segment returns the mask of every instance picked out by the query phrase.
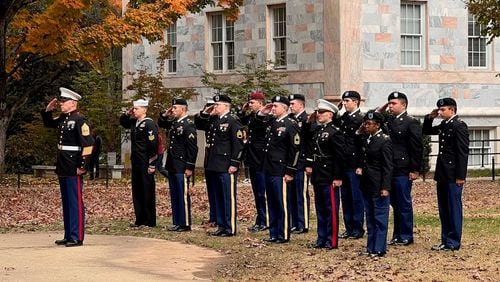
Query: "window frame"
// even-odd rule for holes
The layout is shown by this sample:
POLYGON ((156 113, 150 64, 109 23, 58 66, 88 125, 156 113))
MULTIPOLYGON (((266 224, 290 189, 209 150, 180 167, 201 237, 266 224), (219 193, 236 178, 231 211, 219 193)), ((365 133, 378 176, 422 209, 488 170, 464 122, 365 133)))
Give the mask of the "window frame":
POLYGON ((426 8, 425 3, 417 2, 401 2, 400 5, 400 63, 401 67, 410 68, 425 68, 425 39, 426 33, 425 26, 426 12, 426 8), (406 6, 406 10, 410 6, 415 7, 419 7, 420 12, 420 16, 418 19, 414 17, 410 18, 404 17, 408 14, 403 15, 403 6, 406 6), (419 29, 420 33, 411 33, 406 30, 403 33, 403 25, 406 27, 412 23, 408 21, 410 20, 414 21, 419 20, 419 29), (406 47, 406 43, 404 47, 403 41, 406 39, 414 39, 418 39, 418 49, 414 49, 412 45, 412 49, 402 49, 406 47), (418 52, 418 56, 419 64, 408 64, 407 60, 405 55, 409 53, 414 53, 418 52), (406 20, 404 24, 402 20, 406 20))
MULTIPOLYGON (((491 128, 478 127, 480 128, 468 128, 469 136, 469 147, 468 151, 469 153, 468 162, 468 166, 475 167, 481 167, 482 163, 482 157, 480 154, 482 153, 482 140, 484 140, 485 132, 488 135, 486 139, 491 140, 494 133, 494 130, 491 128), (479 155, 470 155, 473 153, 478 153, 479 155), (478 132, 480 134, 479 139, 477 136, 478 132), (475 139, 477 141, 471 141, 475 139)), ((491 160, 490 155, 493 151, 493 146, 494 141, 488 141, 485 145, 485 154, 487 155, 484 160, 484 166, 491 166, 491 160)))
POLYGON ((167 74, 176 74, 177 72, 177 22, 174 22, 167 28, 166 33, 166 41, 170 48, 170 52, 167 59, 166 70, 167 70, 167 74))
MULTIPOLYGON (((481 31, 483 27, 483 25, 477 23, 474 15, 468 13, 467 28, 468 33, 467 34, 467 42, 468 40, 467 49, 467 67, 470 69, 489 69, 489 54, 488 50, 489 48, 487 42, 489 37, 481 35, 481 31), (480 65, 476 66, 471 64, 470 56, 472 51, 472 56, 475 53, 480 54, 478 55, 484 54, 484 65, 480 65), (473 50, 471 51, 471 39, 472 41, 479 40, 479 51, 473 50), (475 34, 475 25, 479 25, 478 31, 478 35, 475 34), (474 24, 472 29, 473 33, 471 36, 469 24, 474 24), (484 52, 481 52, 481 42, 485 43, 484 44, 484 52)), ((482 60, 479 58, 479 63, 482 60)), ((472 47, 474 47, 474 44, 472 44, 472 47)))
POLYGON ((208 41, 209 51, 208 68, 215 73, 225 73, 235 71, 235 43, 234 22, 230 21, 222 12, 212 12, 207 14, 207 22, 209 23, 208 30, 208 41), (220 21, 214 28, 214 19, 220 19, 220 21), (216 58, 221 61, 216 62, 216 58), (218 32, 214 30, 218 28, 218 32))
POLYGON ((269 52, 270 58, 273 63, 273 69, 278 70, 287 70, 287 42, 288 38, 287 33, 287 21, 286 4, 268 5, 269 21, 269 25, 268 25, 270 42, 269 43, 271 48, 269 52), (277 53, 283 53, 279 57, 283 57, 283 61, 278 61, 278 57, 277 53), (280 15, 276 15, 278 10, 283 10, 283 13, 280 15), (278 46, 284 46, 281 50, 277 51, 278 46), (276 19, 277 17, 281 17, 277 20, 276 19))

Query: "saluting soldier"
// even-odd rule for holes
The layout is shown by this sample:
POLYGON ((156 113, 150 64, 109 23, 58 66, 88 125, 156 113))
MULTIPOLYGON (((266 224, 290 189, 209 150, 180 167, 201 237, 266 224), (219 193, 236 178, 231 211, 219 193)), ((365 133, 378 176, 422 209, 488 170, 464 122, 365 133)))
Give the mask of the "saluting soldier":
POLYGON ((249 94, 248 102, 243 105, 242 110, 239 116, 241 123, 247 127, 247 141, 245 145, 245 166, 249 168, 250 179, 255 202, 257 216, 254 225, 248 229, 251 232, 258 232, 267 229, 269 225, 269 218, 267 210, 267 205, 265 189, 265 178, 262 169, 262 162, 264 154, 264 148, 266 144, 266 124, 263 119, 257 117, 258 113, 264 106, 265 97, 263 93, 259 91, 255 91, 249 94))
POLYGON ((182 232, 191 230, 191 202, 189 190, 190 179, 193 175, 198 150, 197 141, 197 133, 194 124, 188 117, 188 102, 184 99, 173 99, 172 103, 172 107, 160 115, 158 122, 158 126, 167 129, 170 143, 167 151, 166 168, 168 175, 172 209, 173 227, 169 228, 170 231, 182 232))
POLYGON ((299 128, 301 140, 300 151, 297 165, 297 169, 293 180, 288 184, 291 188, 291 233, 298 234, 307 233, 309 228, 310 197, 308 191, 308 177, 305 172, 305 161, 306 147, 308 143, 305 138, 309 134, 303 131, 303 125, 308 121, 308 115, 305 110, 305 96, 301 94, 292 94, 288 96, 290 103, 290 113, 289 117, 295 120, 299 128))
POLYGON ((437 183, 437 196, 440 220, 441 222, 441 243, 434 246, 430 249, 438 251, 450 251, 459 250, 461 245, 463 214, 462 201, 462 193, 466 178, 469 149, 469 136, 467 124, 457 116, 457 105, 455 100, 451 98, 442 98, 437 101, 437 108, 424 117, 423 133, 429 135, 439 135, 439 152, 436 164, 434 179, 437 183), (443 119, 439 125, 433 126, 433 120, 438 116, 443 119))
POLYGON ((211 119, 200 120, 200 127, 207 131, 207 141, 205 155, 205 163, 207 184, 215 188, 215 192, 217 223, 218 229, 210 235, 227 237, 236 235, 237 230, 236 227, 237 205, 236 198, 237 192, 236 187, 238 170, 242 159, 243 145, 243 133, 241 123, 234 117, 230 114, 231 100, 227 95, 217 95, 213 97, 214 103, 215 104, 205 110, 208 114, 212 113, 215 117, 211 119))
POLYGON ((345 230, 339 237, 345 239, 345 238, 356 239, 362 238, 365 232, 364 227, 364 201, 360 186, 360 176, 355 173, 356 168, 360 167, 362 155, 363 136, 356 133, 363 122, 364 113, 361 112, 360 108, 361 96, 356 90, 345 91, 342 95, 342 105, 345 111, 339 119, 334 119, 334 123, 344 135, 345 141, 345 151, 346 157, 344 165, 345 171, 343 175, 341 191, 341 197, 345 230))
POLYGON ((342 133, 334 125, 333 120, 339 109, 333 104, 323 99, 317 99, 317 108, 310 119, 311 122, 317 121, 319 125, 315 129, 312 139, 312 150, 308 152, 306 172, 311 172, 311 178, 314 189, 315 198, 314 196, 317 218, 317 240, 314 248, 324 248, 329 250, 338 248, 339 206, 340 201, 339 196, 339 190, 342 184, 344 161, 345 163, 345 139, 342 133))
POLYGON ((59 135, 57 147, 57 157, 56 172, 58 176, 60 185, 63 215, 64 228, 65 232, 63 239, 54 241, 58 245, 64 245, 67 247, 82 246, 84 238, 85 213, 83 199, 83 176, 87 171, 94 143, 94 139, 91 134, 91 129, 87 120, 77 109, 77 104, 81 97, 79 94, 68 89, 60 87, 60 97, 53 99, 41 113, 45 127, 57 128, 59 135), (58 102, 62 113, 55 119, 51 116, 58 102))
POLYGON ((268 120, 268 127, 266 136, 267 142, 264 151, 264 155, 262 167, 265 175, 266 191, 270 221, 270 237, 266 241, 274 243, 284 243, 290 241, 290 191, 287 184, 292 181, 296 171, 297 161, 300 148, 300 136, 298 127, 295 121, 288 117, 289 100, 285 97, 281 96, 276 96, 272 98, 272 103, 267 105, 261 110, 261 114, 266 115, 270 114, 272 118, 268 120))
MULTIPOLYGON (((208 135, 209 131, 208 130, 211 125, 217 117, 212 110, 214 102, 212 97, 208 97, 206 103, 204 107, 199 113, 195 114, 194 119, 194 123, 197 130, 201 130, 205 132, 205 152, 208 148, 207 145, 209 140, 208 135)), ((215 193, 216 187, 213 186, 213 181, 210 180, 210 175, 207 171, 206 161, 204 164, 204 173, 206 186, 207 190, 207 194, 209 206, 209 218, 207 223, 212 226, 216 226, 217 217, 216 212, 216 198, 215 193)), ((206 151, 205 154, 206 157, 206 151)))
POLYGON ((407 113, 408 100, 406 94, 395 91, 388 96, 388 103, 381 108, 381 110, 387 108, 390 114, 387 123, 388 132, 393 146, 393 158, 394 166, 391 185, 391 195, 390 199, 394 214, 394 226, 392 238, 388 245, 393 245, 406 246, 414 243, 413 230, 413 212, 411 192, 413 181, 418 178, 423 156, 422 131, 419 121, 407 113))
POLYGON ((151 118, 147 117, 148 101, 144 99, 140 99, 133 102, 133 107, 121 115, 120 119, 120 123, 125 129, 130 129, 132 176, 132 195, 136 219, 135 222, 130 224, 130 227, 137 227, 141 226, 156 227, 156 213, 155 180, 154 175, 158 158, 158 127, 151 118))
POLYGON ((386 254, 387 246, 387 238, 390 200, 389 195, 391 188, 391 181, 393 166, 393 160, 392 143, 390 137, 382 132, 381 126, 384 122, 384 117, 381 113, 374 111, 368 111, 364 118, 364 122, 361 128, 367 133, 367 138, 364 144, 364 162, 362 167, 357 169, 356 173, 362 176, 362 188, 365 204, 367 232, 367 246, 365 254, 371 257, 381 257, 386 254))

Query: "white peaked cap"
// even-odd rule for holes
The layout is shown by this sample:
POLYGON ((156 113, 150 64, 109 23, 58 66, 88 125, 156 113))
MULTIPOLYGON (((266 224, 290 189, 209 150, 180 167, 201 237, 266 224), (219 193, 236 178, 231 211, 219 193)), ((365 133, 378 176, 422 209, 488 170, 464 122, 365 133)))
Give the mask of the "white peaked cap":
POLYGON ((73 91, 63 87, 60 87, 59 89, 61 93, 60 96, 60 98, 68 99, 76 101, 80 100, 83 97, 77 93, 73 91))
POLYGON ((338 107, 334 104, 326 100, 322 99, 318 99, 317 102, 317 110, 326 110, 331 112, 335 114, 339 111, 338 107))
POLYGON ((148 107, 149 101, 144 99, 139 99, 135 101, 134 100, 133 105, 135 107, 148 107))

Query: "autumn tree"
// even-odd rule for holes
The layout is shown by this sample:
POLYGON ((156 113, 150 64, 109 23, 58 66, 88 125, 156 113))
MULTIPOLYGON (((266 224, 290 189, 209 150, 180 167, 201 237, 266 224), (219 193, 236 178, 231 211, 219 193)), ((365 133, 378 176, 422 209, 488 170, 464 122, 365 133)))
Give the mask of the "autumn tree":
POLYGON ((224 8, 229 17, 236 17, 243 0, 131 0, 126 8, 122 9, 120 0, 1 0, 0 5, 0 172, 4 169, 5 157, 6 133, 14 114, 25 106, 27 101, 38 94, 42 87, 50 86, 61 73, 60 71, 48 72, 32 83, 32 87, 20 93, 13 85, 26 74, 33 64, 42 62, 55 63, 64 66, 75 62, 89 65, 96 69, 102 68, 102 62, 112 48, 120 48, 132 43, 139 43, 144 37, 151 42, 163 40, 164 29, 180 17, 190 12, 195 13, 208 5, 218 5, 224 8))
POLYGON ((483 35, 488 35, 490 38, 489 43, 495 38, 500 36, 500 0, 467 0, 467 7, 470 13, 475 16, 477 22, 483 25, 483 35))

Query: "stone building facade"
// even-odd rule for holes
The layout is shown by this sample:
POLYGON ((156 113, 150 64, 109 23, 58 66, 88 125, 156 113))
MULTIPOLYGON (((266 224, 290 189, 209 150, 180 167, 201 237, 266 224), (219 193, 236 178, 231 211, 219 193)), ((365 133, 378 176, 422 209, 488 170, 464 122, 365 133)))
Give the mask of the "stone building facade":
MULTIPOLYGON (((235 79, 231 69, 234 65, 246 63, 247 58, 244 54, 255 53, 260 64, 268 60, 277 61, 276 71, 288 73, 283 85, 292 92, 305 94, 308 100, 308 109, 314 107, 314 100, 323 97, 334 100, 345 90, 353 89, 359 91, 364 98, 363 109, 370 109, 384 104, 389 93, 396 90, 406 93, 409 98, 409 113, 421 118, 435 107, 436 100, 442 97, 452 97, 457 100, 459 108, 458 113, 469 125, 473 140, 500 138, 500 78, 495 76, 500 70, 500 45, 498 39, 489 44, 479 33, 480 27, 469 14, 462 1, 446 0, 441 1, 421 0, 410 1, 366 0, 246 0, 240 11, 240 17, 235 23, 227 22, 221 11, 215 8, 208 8, 198 14, 189 15, 178 20, 175 26, 166 31, 166 40, 174 47, 175 55, 169 61, 165 84, 173 88, 184 87, 195 87, 200 95, 192 99, 190 106, 192 112, 201 108, 206 97, 213 95, 212 89, 204 88, 200 80, 200 71, 190 65, 199 64, 203 69, 217 73, 226 80, 235 79)), ((123 64, 125 72, 133 71, 144 65, 155 72, 155 59, 160 44, 143 43, 123 49, 123 64), (139 61, 140 54, 145 56, 139 61)), ((500 152, 500 142, 488 142, 485 147, 490 152, 500 152)), ((478 157, 471 157, 471 164, 478 165, 478 157)), ((124 85, 130 84, 130 78, 125 78, 124 85)), ((481 147, 480 143, 474 141, 471 145, 481 147)), ((491 155, 487 160, 486 165, 491 164, 491 155)))

